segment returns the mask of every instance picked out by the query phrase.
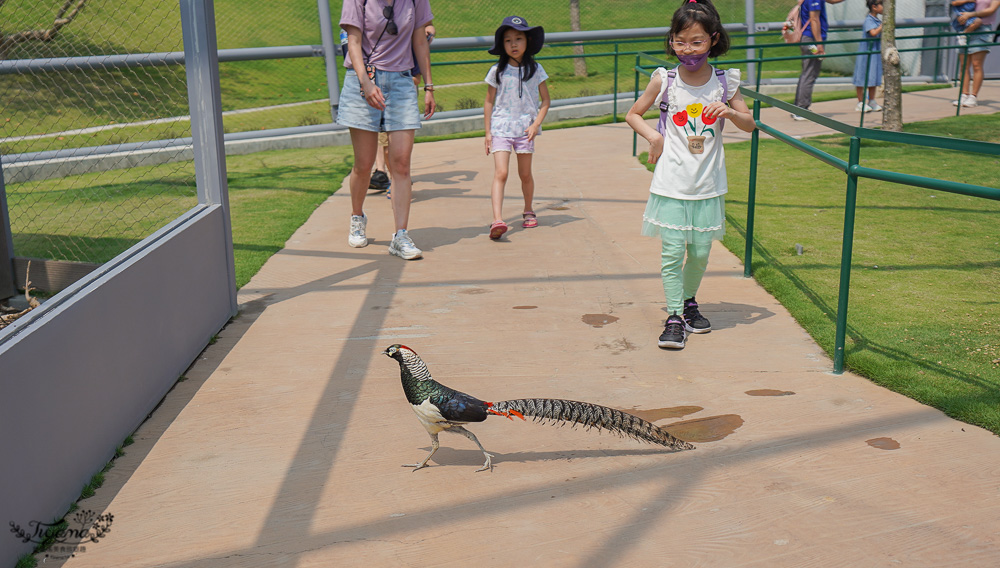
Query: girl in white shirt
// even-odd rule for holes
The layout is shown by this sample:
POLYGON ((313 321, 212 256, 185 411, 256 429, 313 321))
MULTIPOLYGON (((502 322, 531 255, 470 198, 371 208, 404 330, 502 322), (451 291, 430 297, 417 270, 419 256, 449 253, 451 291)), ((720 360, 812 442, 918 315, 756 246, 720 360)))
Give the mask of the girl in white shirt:
POLYGON ((509 229, 502 216, 502 204, 511 153, 517 154, 518 173, 521 182, 524 204, 522 227, 533 228, 537 226, 537 218, 532 209, 534 185, 531 167, 535 136, 539 134, 550 103, 546 81, 548 77, 543 67, 533 59, 544 43, 544 29, 540 26, 532 27, 520 16, 506 17, 495 33, 495 43, 488 53, 499 56, 499 62, 490 68, 485 80, 488 86, 484 109, 486 153, 494 155, 495 171, 491 192, 491 198, 494 221, 490 228, 490 239, 497 240, 509 229))
POLYGON ((721 240, 725 231, 724 195, 728 190, 721 134, 725 119, 729 119, 741 130, 749 132, 755 128, 755 122, 739 91, 740 69, 717 70, 706 62, 709 57, 719 57, 728 51, 730 43, 717 11, 709 0, 686 0, 675 13, 666 40, 667 54, 676 56, 681 64, 672 70, 657 68, 644 92, 628 112, 626 119, 630 126, 649 142, 649 163, 656 163, 643 222, 642 234, 660 237, 662 242, 661 271, 668 312, 665 328, 658 341, 659 347, 680 349, 685 345, 686 333, 707 333, 712 329, 709 321, 700 314, 695 296, 705 272, 713 239, 721 240), (660 104, 661 118, 656 130, 641 117, 654 104, 660 104))

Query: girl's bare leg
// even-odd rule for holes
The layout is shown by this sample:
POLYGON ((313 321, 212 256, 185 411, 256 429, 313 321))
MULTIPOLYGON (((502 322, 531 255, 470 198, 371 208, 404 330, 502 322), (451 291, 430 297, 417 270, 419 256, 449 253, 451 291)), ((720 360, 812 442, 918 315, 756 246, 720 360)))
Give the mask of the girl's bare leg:
POLYGON ((533 206, 534 184, 531 168, 533 154, 526 153, 524 154, 517 154, 518 173, 521 183, 524 200, 524 212, 533 212, 533 206))
POLYGON ((507 151, 498 151, 493 153, 495 165, 495 175, 492 183, 491 196, 492 211, 495 222, 503 220, 502 209, 505 185, 508 177, 510 156, 511 152, 507 151))

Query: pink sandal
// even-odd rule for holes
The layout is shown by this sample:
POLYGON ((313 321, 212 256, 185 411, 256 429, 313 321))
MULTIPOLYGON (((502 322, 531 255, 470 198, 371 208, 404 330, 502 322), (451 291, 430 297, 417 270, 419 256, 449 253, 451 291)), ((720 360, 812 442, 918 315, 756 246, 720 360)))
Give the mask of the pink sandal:
POLYGON ((508 230, 508 226, 502 221, 496 221, 491 225, 490 230, 489 236, 491 240, 499 240, 502 236, 508 230))
POLYGON ((535 213, 531 211, 527 211, 522 214, 523 219, 522 228, 533 228, 538 226, 537 218, 535 213))

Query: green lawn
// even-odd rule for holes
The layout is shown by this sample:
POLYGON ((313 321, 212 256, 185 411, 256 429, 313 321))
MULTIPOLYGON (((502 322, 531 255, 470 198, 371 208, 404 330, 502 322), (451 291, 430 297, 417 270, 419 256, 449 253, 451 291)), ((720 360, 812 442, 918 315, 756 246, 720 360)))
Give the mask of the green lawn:
MULTIPOLYGON (((846 352, 847 367, 881 385, 939 409, 956 418, 1000 433, 1000 302, 995 297, 1000 275, 1000 202, 864 179, 859 181, 846 352)), ((844 211, 846 175, 774 140, 760 141, 753 276, 783 304, 829 355, 833 351, 844 211), (797 255, 795 244, 803 245, 803 255, 797 255)), ((995 187, 1000 158, 866 141, 862 145, 862 166, 995 187), (971 169, 954 164, 976 164, 971 169)), ((727 197, 728 232, 723 245, 742 258, 744 253, 750 143, 726 146, 730 191, 727 197)), ((906 132, 1000 142, 1000 114, 959 117, 906 125, 906 132)), ((848 138, 838 135, 810 139, 811 145, 846 160, 848 138)))
MULTIPOLYGON (((69 177, 26 184, 12 184, 7 187, 15 251, 18 256, 53 258, 53 250, 62 259, 100 263, 106 262, 196 204, 193 162, 185 162, 69 177), (47 210, 44 226, 29 225, 25 217, 29 211, 47 210)), ((232 221, 237 286, 243 286, 304 222, 319 204, 338 189, 351 168, 351 147, 333 147, 319 149, 278 151, 227 157, 229 193, 232 221)))

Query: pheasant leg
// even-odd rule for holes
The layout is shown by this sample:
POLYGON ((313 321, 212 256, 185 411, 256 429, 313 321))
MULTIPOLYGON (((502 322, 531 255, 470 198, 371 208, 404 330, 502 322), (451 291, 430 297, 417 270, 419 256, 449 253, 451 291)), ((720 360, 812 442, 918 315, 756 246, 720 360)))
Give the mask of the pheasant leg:
POLYGON ((461 426, 455 426, 449 429, 449 430, 462 435, 474 442, 480 449, 486 458, 486 460, 482 468, 476 470, 476 472, 484 471, 488 469, 492 471, 493 467, 491 461, 493 454, 488 453, 473 433, 461 426))
POLYGON ((405 464, 401 467, 410 467, 414 468, 413 471, 426 467, 427 463, 434 454, 439 448, 440 446, 437 433, 433 434, 430 434, 432 441, 432 446, 429 454, 425 457, 423 461, 418 464, 405 464))

